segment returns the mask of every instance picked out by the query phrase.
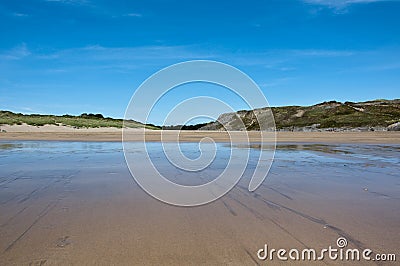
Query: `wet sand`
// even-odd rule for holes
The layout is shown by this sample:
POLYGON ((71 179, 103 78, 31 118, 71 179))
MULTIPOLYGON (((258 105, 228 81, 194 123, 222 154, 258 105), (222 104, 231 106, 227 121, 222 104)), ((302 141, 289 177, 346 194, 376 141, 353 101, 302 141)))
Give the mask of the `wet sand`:
MULTIPOLYGON (((332 145, 287 143, 279 145, 271 172, 260 188, 253 193, 247 191, 249 179, 247 174, 234 189, 222 198, 210 204, 194 208, 176 207, 159 202, 145 193, 132 179, 125 163, 120 143, 85 142, 0 141, 0 265, 247 265, 287 265, 291 262, 269 261, 259 261, 256 252, 266 244, 273 248, 309 248, 320 249, 335 245, 338 236, 346 237, 351 248, 371 248, 374 252, 399 254, 400 230, 400 220, 399 145, 332 145)), ((326 259, 313 264, 320 265, 354 265, 354 262, 333 261, 326 259)), ((186 175, 166 169, 176 181, 183 181, 186 175)), ((298 262, 300 266, 311 262, 298 262)))
MULTIPOLYGON (((70 141, 121 141, 122 137, 122 130, 113 128, 74 129, 69 127, 55 126, 36 127, 28 126, 9 126, 6 128, 3 126, 7 132, 0 132, 0 140, 47 140, 70 141)), ((335 143, 359 143, 382 144, 386 143, 395 144, 400 144, 400 132, 277 132, 277 142, 297 142, 301 143, 306 142, 335 143)), ((160 141, 163 133, 163 141, 175 141, 175 136, 176 132, 167 131, 128 129, 124 140, 131 141, 140 141, 144 138, 148 141, 160 141)), ((230 142, 229 133, 218 131, 180 131, 179 140, 185 142, 194 142, 199 141, 206 136, 212 138, 217 142, 230 142)), ((260 132, 251 131, 247 133, 251 142, 260 142, 260 132)), ((235 134, 235 132, 230 133, 235 134)))

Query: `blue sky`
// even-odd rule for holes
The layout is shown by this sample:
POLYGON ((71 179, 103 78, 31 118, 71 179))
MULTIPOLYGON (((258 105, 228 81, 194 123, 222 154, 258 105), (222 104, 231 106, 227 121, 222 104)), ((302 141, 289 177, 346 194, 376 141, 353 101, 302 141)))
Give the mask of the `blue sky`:
MULTIPOLYGON (((308 105, 327 100, 350 101, 360 101, 381 98, 400 98, 400 2, 379 0, 330 0, 214 1, 152 1, 31 0, 27 1, 0 1, 0 109, 26 113, 79 114, 84 112, 101 113, 107 116, 122 117, 131 96, 135 90, 148 76, 169 65, 187 60, 202 59, 216 60, 235 66, 253 78, 261 88, 272 106, 291 105, 308 105)), ((232 103, 236 109, 242 109, 241 103, 222 91, 216 92, 217 86, 195 86, 187 96, 210 95, 232 103)), ((168 104, 158 107, 161 114, 174 101, 181 100, 185 93, 171 93, 168 104)), ((161 115, 148 122, 161 123, 161 115)))

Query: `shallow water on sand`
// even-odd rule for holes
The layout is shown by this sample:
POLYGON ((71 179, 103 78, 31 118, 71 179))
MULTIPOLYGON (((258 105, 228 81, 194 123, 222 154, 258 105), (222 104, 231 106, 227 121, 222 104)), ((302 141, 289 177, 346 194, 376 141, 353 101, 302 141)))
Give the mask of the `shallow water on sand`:
MULTIPOLYGON (((126 165, 121 143, 111 142, 1 141, 0 149, 0 265, 17 264, 197 264, 225 264, 250 265, 266 263, 257 259, 257 251, 266 244, 275 248, 303 248, 308 247, 319 249, 334 245, 339 236, 346 237, 350 247, 371 249, 376 253, 399 253, 400 227, 400 145, 312 144, 279 144, 268 177, 254 193, 248 192, 247 187, 260 151, 256 143, 249 146, 217 144, 216 160, 205 170, 200 172, 190 172, 178 169, 167 162, 160 143, 147 143, 147 148, 156 167, 169 179, 181 184, 204 184, 219 175, 227 165, 231 149, 242 149, 245 154, 250 147, 250 158, 244 176, 233 190, 217 201, 200 207, 186 208, 171 206, 154 199, 139 188, 131 176, 126 165)), ((200 153, 197 143, 185 143, 181 145, 183 154, 194 160, 200 153)), ((330 261, 326 260, 325 264, 342 264, 347 262, 330 261)), ((138 150, 138 157, 145 152, 138 150)))

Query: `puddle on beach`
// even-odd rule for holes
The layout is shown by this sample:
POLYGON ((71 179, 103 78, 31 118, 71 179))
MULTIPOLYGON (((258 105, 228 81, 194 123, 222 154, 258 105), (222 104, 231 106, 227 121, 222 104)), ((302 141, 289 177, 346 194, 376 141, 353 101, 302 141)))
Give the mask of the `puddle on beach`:
MULTIPOLYGON (((1 141, 0 146, 0 224, 1 248, 0 260, 8 264, 27 264, 42 261, 57 264, 92 263, 100 258, 105 262, 121 264, 160 263, 182 263, 181 257, 182 252, 191 257, 195 263, 201 263, 204 257, 211 256, 222 265, 232 260, 243 265, 254 263, 257 250, 267 243, 275 247, 294 247, 311 246, 317 248, 334 244, 338 236, 345 236, 352 247, 370 248, 378 252, 398 252, 400 224, 400 145, 314 144, 278 144, 270 172, 263 184, 252 194, 247 189, 250 178, 256 166, 261 146, 256 143, 249 145, 236 145, 216 144, 215 160, 204 170, 197 172, 184 171, 170 164, 165 155, 161 143, 154 142, 145 144, 155 167, 169 179, 184 185, 199 185, 211 181, 221 173, 228 163, 232 149, 238 149, 244 157, 249 151, 249 161, 243 177, 235 188, 222 198, 210 204, 194 208, 181 208, 159 202, 148 195, 133 180, 126 165, 121 142, 1 141), (175 254, 176 261, 166 259, 164 254, 175 254), (215 245, 210 245, 209 239, 214 239, 215 245)), ((198 143, 182 143, 181 148, 184 155, 193 160, 215 148, 213 144, 204 144, 201 152, 198 143)), ((140 157, 145 156, 145 152, 132 144, 128 150, 140 157)))

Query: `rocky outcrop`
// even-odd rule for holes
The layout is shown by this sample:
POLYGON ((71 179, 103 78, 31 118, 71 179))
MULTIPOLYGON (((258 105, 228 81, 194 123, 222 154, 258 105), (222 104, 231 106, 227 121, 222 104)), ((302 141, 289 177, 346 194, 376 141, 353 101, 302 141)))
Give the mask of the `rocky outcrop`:
POLYGON ((387 130, 390 131, 400 131, 400 122, 398 122, 393 124, 392 124, 387 127, 387 130))

